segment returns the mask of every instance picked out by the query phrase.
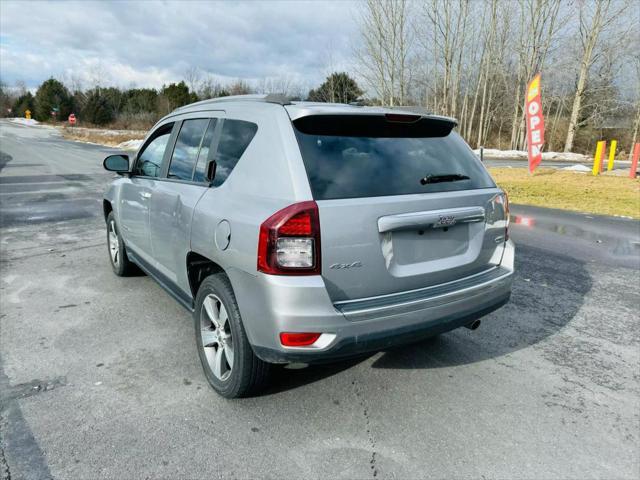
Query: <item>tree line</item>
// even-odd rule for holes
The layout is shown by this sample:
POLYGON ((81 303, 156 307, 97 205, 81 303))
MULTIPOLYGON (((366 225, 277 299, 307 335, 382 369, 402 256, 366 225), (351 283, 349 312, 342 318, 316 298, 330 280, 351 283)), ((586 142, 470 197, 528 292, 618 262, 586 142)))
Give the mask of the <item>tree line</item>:
MULTIPOLYGON (((273 85, 268 82, 262 85, 252 86, 241 79, 225 85, 207 80, 202 81, 194 80, 194 74, 188 75, 190 86, 183 80, 177 83, 170 83, 157 90, 150 88, 135 88, 125 89, 96 86, 85 90, 68 88, 63 81, 52 78, 45 81, 36 89, 35 96, 21 84, 16 88, 10 89, 0 83, 0 105, 2 116, 17 117, 24 117, 27 110, 31 112, 33 118, 39 121, 66 121, 70 113, 74 113, 81 124, 93 126, 110 126, 116 128, 148 128, 163 116, 181 106, 201 100, 240 94, 279 92, 290 94, 298 88, 290 85, 273 85)), ((356 100, 364 94, 354 79, 344 72, 335 72, 328 76, 325 82, 305 95, 300 93, 291 95, 292 99, 325 102, 350 103, 356 100)))
POLYGON ((524 96, 527 84, 537 72, 542 72, 542 97, 546 126, 546 150, 592 151, 597 140, 615 138, 626 148, 637 140, 640 117, 640 7, 636 0, 426 0, 415 2, 407 0, 368 0, 359 13, 360 37, 356 48, 357 76, 380 103, 386 105, 421 105, 434 112, 460 119, 459 131, 472 146, 494 146, 499 148, 524 149, 526 138, 524 96))
POLYGON ((37 120, 51 120, 54 109, 58 120, 65 120, 72 110, 82 123, 112 126, 116 128, 147 128, 159 118, 177 107, 199 100, 248 93, 283 93, 294 99, 324 102, 337 102, 392 106, 418 106, 427 111, 457 118, 459 122, 458 130, 472 147, 486 146, 507 149, 524 149, 526 140, 524 97, 527 83, 538 72, 542 72, 542 99, 546 125, 545 150, 591 152, 598 139, 616 139, 623 150, 637 140, 640 121, 640 37, 637 20, 640 10, 633 0, 467 0, 367 0, 354 8, 360 31, 354 39, 350 71, 332 71, 322 84, 310 89, 286 79, 265 79, 252 83, 241 79, 224 84, 193 67, 184 73, 184 80, 158 89, 101 87, 97 84, 84 90, 74 81, 64 82, 51 78, 38 87, 34 95, 22 86, 10 88, 0 85, 1 115, 22 116, 28 108, 37 120))

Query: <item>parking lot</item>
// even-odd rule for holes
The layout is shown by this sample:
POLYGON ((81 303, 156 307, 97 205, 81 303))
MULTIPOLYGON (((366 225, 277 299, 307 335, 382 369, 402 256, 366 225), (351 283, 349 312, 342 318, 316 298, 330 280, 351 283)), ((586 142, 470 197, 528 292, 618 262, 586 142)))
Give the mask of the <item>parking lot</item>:
POLYGON ((190 315, 148 277, 117 278, 109 266, 101 207, 102 190, 112 177, 100 167, 108 148, 65 141, 52 129, 0 122, 0 232, 1 236, 0 343, 0 469, 3 478, 340 478, 637 478, 640 474, 640 222, 631 220, 514 206, 512 236, 517 245, 515 284, 511 303, 485 318, 477 331, 461 329, 422 342, 331 365, 277 369, 269 391, 258 397, 231 401, 220 398, 209 387, 200 369, 190 315))

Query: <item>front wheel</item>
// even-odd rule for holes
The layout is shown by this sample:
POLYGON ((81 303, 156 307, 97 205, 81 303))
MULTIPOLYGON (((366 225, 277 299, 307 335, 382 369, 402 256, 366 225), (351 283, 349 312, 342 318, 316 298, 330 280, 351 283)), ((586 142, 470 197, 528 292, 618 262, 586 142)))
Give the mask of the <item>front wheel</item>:
POLYGON ((267 382, 270 366, 255 355, 248 341, 242 322, 235 296, 228 278, 225 274, 219 273, 208 276, 201 284, 197 294, 194 314, 194 323, 198 353, 207 379, 214 390, 224 397, 231 398, 246 396, 258 392, 267 382))
POLYGON ((110 261, 114 273, 119 276, 128 276, 136 272, 136 267, 128 258, 122 237, 120 236, 113 212, 110 212, 107 218, 107 243, 110 261))

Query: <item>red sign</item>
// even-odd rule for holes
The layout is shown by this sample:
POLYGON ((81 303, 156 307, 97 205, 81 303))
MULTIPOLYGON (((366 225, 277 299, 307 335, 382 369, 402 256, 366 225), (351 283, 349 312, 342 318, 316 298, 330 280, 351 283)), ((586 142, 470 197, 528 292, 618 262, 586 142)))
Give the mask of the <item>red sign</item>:
POLYGON ((542 158, 542 147, 544 143, 544 120, 542 110, 540 83, 540 74, 537 74, 528 85, 526 99, 526 119, 529 169, 531 174, 541 162, 542 158))
POLYGON ((74 114, 72 113, 71 113, 68 118, 68 121, 70 125, 75 125, 76 121, 76 118, 74 114))

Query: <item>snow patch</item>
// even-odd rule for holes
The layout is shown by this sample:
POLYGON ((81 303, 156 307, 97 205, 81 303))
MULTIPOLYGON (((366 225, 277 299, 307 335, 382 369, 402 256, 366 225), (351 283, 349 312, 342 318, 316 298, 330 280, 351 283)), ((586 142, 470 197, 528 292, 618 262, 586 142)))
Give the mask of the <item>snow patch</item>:
MULTIPOLYGON (((484 148, 484 157, 491 159, 505 159, 528 160, 528 154, 526 151, 514 150, 503 150, 484 148)), ((542 152, 542 160, 564 161, 571 162, 590 162, 592 158, 582 154, 569 152, 542 152)), ((473 152, 479 155, 481 150, 477 149, 473 152)))
POLYGON ((543 161, 546 160, 564 161, 575 162, 588 162, 592 160, 589 156, 583 154, 568 152, 543 152, 542 157, 543 161))
POLYGON ((9 118, 9 120, 13 123, 24 125, 37 125, 40 123, 34 119, 28 119, 21 117, 16 117, 14 118, 9 118))
POLYGON ((562 170, 567 171, 571 171, 578 172, 582 173, 591 172, 590 168, 584 165, 580 164, 576 164, 576 165, 569 166, 567 167, 563 167, 562 170))
POLYGON ((132 139, 132 140, 125 141, 119 144, 118 144, 116 148, 124 150, 138 150, 142 144, 143 140, 132 139))

